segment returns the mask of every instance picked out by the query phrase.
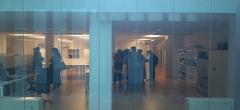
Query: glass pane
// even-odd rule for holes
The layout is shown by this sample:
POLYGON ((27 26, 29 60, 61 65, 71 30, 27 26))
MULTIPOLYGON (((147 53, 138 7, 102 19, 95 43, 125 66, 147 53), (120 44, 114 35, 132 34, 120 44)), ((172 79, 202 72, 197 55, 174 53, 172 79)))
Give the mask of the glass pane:
MULTIPOLYGON (((178 86, 172 74, 172 66, 173 64, 172 55, 173 25, 173 21, 169 18, 170 14, 166 13, 143 13, 140 12, 136 13, 132 13, 122 14, 126 19, 117 21, 113 21, 113 77, 113 110, 128 109, 136 110, 143 109, 151 109, 155 110, 164 109, 171 109, 180 108, 184 109, 184 104, 175 104, 175 101, 179 101, 180 99, 175 99, 176 94, 173 90, 178 86), (171 99, 167 100, 166 97, 170 97, 171 95, 171 99)), ((122 13, 116 13, 120 15, 122 13)))
MULTIPOLYGON (((183 100, 185 104, 184 108, 191 110, 196 107, 200 109, 205 109, 209 110, 209 88, 209 77, 210 73, 209 72, 209 68, 210 64, 209 55, 211 48, 211 32, 212 34, 211 25, 211 15, 207 12, 202 14, 198 13, 181 14, 181 16, 185 16, 186 21, 176 22, 175 25, 174 50, 176 65, 173 69, 177 71, 175 71, 177 79, 179 79, 180 90, 182 90, 178 92, 183 95, 182 102, 183 100), (204 103, 200 104, 202 100, 204 103)), ((177 87, 175 90, 179 90, 177 87)))
MULTIPOLYGON (((219 52, 215 53, 214 51, 223 51, 215 46, 220 45, 220 48, 227 48, 228 37, 229 31, 232 27, 228 27, 231 17, 227 14, 221 16, 221 14, 213 14, 210 12, 211 4, 206 4, 210 6, 207 8, 205 13, 178 13, 177 9, 175 13, 145 13, 137 12, 123 15, 124 20, 113 21, 113 65, 112 69, 113 79, 113 109, 142 109, 186 109, 190 110, 196 107, 200 109, 205 109, 210 110, 217 106, 218 108, 231 109, 233 106, 233 99, 230 98, 233 93, 233 84, 231 80, 234 78, 227 72, 228 63, 227 56, 220 55, 219 52), (211 68, 218 64, 221 65, 222 76, 218 72, 214 75, 211 68), (136 52, 139 48, 143 50, 142 55, 136 52), (218 60, 214 60, 218 56, 224 57, 218 60), (148 50, 152 50, 153 54, 149 54, 148 50), (227 102, 226 104, 221 104, 220 101, 227 102), (221 62, 224 58, 226 59, 226 62, 221 62), (219 83, 225 79, 226 82, 219 83), (158 102, 158 104, 151 105, 156 102, 158 102), (130 48, 134 46, 137 48, 130 48), (226 97, 228 93, 230 96, 226 97)), ((182 6, 177 1, 175 5, 182 6)), ((228 55, 226 51, 224 55, 228 55)))
POLYGON ((26 57, 24 53, 25 52, 24 47, 24 22, 25 24, 23 9, 23 0, 17 1, 15 2, 11 0, 9 1, 4 1, 5 6, 7 6, 2 10, 7 10, 5 11, 1 11, 0 16, 0 22, 1 44, 0 49, 1 47, 0 62, 0 96, 1 96, 0 100, 1 104, 0 105, 0 109, 24 109, 25 101, 25 94, 28 94, 26 87, 27 83, 27 79, 31 77, 30 72, 30 70, 28 70, 28 66, 26 61, 26 57), (12 35, 15 33, 13 32, 17 32, 21 33, 17 35, 12 35), (15 10, 19 12, 10 11, 15 10), (11 105, 18 105, 17 107, 11 105), (13 2, 15 3, 10 3, 13 2))
POLYGON ((209 109, 214 109, 212 108, 221 109, 225 109, 229 110, 233 108, 234 106, 234 95, 235 91, 234 82, 235 81, 234 74, 234 69, 235 67, 233 62, 234 62, 233 52, 234 50, 233 44, 234 44, 233 40, 235 32, 235 28, 234 24, 235 24, 234 18, 235 16, 231 14, 212 14, 211 38, 211 40, 210 44, 211 48, 209 51, 209 64, 208 89, 208 94, 210 98, 209 101, 209 109))
POLYGON ((232 110, 234 102, 238 102, 237 98, 239 94, 234 91, 238 91, 236 78, 239 71, 237 68, 237 48, 236 33, 237 18, 236 13, 238 0, 153 0, 150 2, 147 0, 94 0, 22 0, 18 1, 14 0, 1 0, 0 9, 0 110, 19 110, 23 109, 52 110, 111 110, 184 110, 232 110))

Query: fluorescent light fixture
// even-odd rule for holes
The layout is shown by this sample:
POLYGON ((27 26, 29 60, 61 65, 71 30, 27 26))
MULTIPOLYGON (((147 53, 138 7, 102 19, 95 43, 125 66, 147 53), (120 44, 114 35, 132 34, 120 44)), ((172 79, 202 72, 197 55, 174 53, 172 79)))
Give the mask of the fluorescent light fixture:
POLYGON ((150 38, 154 38, 165 37, 167 35, 147 35, 144 37, 150 38))
POLYGON ((58 39, 59 42, 72 43, 74 42, 72 40, 64 39, 58 39))
POLYGON ((139 39, 137 40, 144 41, 149 41, 151 39, 141 38, 143 39, 139 39))
POLYGON ((8 34, 11 36, 16 36, 20 37, 20 36, 34 39, 45 39, 45 36, 44 35, 36 34, 29 34, 20 33, 16 34, 8 34))
POLYGON ((87 34, 68 34, 63 36, 69 36, 74 38, 85 39, 89 39, 89 35, 87 34))
POLYGON ((78 37, 89 37, 89 35, 87 34, 78 34, 80 35, 76 34, 71 34, 67 36, 78 37))

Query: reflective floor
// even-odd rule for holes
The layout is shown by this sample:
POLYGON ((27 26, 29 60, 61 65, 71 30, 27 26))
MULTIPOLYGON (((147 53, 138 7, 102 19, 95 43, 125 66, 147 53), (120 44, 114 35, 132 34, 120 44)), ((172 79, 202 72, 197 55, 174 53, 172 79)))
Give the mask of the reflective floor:
MULTIPOLYGON (((129 91, 125 92, 121 90, 121 87, 113 86, 113 104, 112 106, 113 110, 185 110, 184 105, 185 107, 185 97, 202 97, 202 95, 194 88, 182 82, 177 80, 171 80, 162 78, 164 76, 162 71, 158 69, 157 71, 156 78, 157 80, 154 86, 150 85, 147 80, 146 85, 144 92, 129 91)), ((53 100, 53 105, 47 104, 44 110, 87 110, 87 96, 85 92, 86 86, 85 77, 82 77, 78 72, 78 68, 74 67, 69 69, 62 74, 63 80, 63 84, 61 88, 53 92, 50 96, 53 100)))
POLYGON ((72 67, 62 73, 62 84, 61 88, 57 89, 52 93, 51 92, 50 97, 53 101, 53 103, 52 105, 48 104, 46 104, 45 110, 86 110, 88 109, 86 90, 85 86, 86 84, 85 76, 81 76, 81 75, 79 72, 79 67, 72 67))
POLYGON ((113 110, 185 110, 185 97, 202 97, 195 88, 192 87, 183 83, 183 82, 176 80, 174 80, 164 79, 162 70, 157 70, 156 76, 157 76, 155 85, 153 86, 147 81, 146 83, 145 92, 140 92, 140 93, 135 91, 135 93, 127 93, 127 95, 122 93, 115 89, 116 90, 113 89, 114 92, 113 97, 113 110))

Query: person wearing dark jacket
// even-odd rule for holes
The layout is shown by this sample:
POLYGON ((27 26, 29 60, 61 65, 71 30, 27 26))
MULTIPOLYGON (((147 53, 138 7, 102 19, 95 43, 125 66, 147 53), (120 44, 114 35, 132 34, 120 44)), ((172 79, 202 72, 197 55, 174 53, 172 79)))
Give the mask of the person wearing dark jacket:
POLYGON ((57 48, 53 48, 52 50, 52 54, 53 70, 53 88, 59 88, 61 85, 61 71, 67 68, 66 67, 66 66, 64 62, 62 57, 61 57, 60 53, 57 48))
POLYGON ((115 54, 113 59, 114 61, 113 65, 114 63, 113 73, 113 77, 114 83, 115 81, 117 86, 118 84, 122 79, 123 64, 123 54, 121 50, 118 50, 116 54, 115 54))
POLYGON ((149 59, 147 60, 149 64, 150 77, 149 78, 150 81, 153 82, 155 81, 155 69, 158 63, 158 58, 155 53, 154 54, 151 50, 147 52, 149 56, 149 59))
POLYGON ((34 91, 36 92, 35 96, 36 95, 42 94, 41 95, 45 102, 50 102, 48 103, 52 104, 52 102, 49 98, 48 93, 49 95, 50 90, 47 80, 47 73, 45 69, 43 67, 43 57, 41 56, 40 49, 41 48, 37 47, 32 51, 34 51, 33 60, 33 69, 35 73, 36 77, 36 86, 34 91))

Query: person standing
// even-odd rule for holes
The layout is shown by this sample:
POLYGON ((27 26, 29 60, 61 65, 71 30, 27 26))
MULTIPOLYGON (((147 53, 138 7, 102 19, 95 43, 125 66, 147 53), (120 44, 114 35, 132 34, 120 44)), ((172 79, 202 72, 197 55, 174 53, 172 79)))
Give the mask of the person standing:
POLYGON ((155 53, 154 54, 151 50, 147 52, 148 54, 149 59, 147 60, 149 64, 149 71, 150 75, 149 80, 152 82, 156 81, 155 80, 155 69, 158 63, 158 58, 155 53))
POLYGON ((61 71, 67 68, 66 67, 66 66, 60 54, 60 53, 57 48, 52 48, 52 55, 53 71, 53 88, 59 88, 61 85, 61 71))
POLYGON ((34 52, 33 59, 33 69, 36 75, 36 79, 37 83, 46 83, 47 81, 47 75, 43 68, 43 60, 44 60, 42 56, 41 57, 40 49, 41 48, 38 47, 34 48, 34 50, 33 54, 34 52))
POLYGON ((50 91, 49 86, 47 80, 47 75, 46 71, 43 67, 43 63, 42 63, 44 59, 43 58, 41 55, 40 50, 40 49, 41 48, 37 47, 33 49, 33 54, 34 52, 33 59, 33 69, 35 73, 36 79, 36 86, 34 91, 36 92, 36 96, 40 94, 43 98, 45 102, 50 102, 48 103, 52 104, 52 101, 50 100, 48 95, 50 91))
POLYGON ((116 85, 117 87, 119 83, 122 79, 123 64, 123 54, 121 50, 118 50, 116 54, 115 54, 113 59, 114 61, 113 75, 113 79, 115 83, 116 81, 116 85))
POLYGON ((128 82, 129 84, 138 85, 143 85, 144 83, 144 77, 143 73, 144 74, 142 66, 140 62, 142 62, 142 60, 145 61, 141 58, 143 57, 138 53, 137 52, 136 47, 131 47, 131 52, 128 56, 128 82))
POLYGON ((143 74, 144 80, 146 78, 146 74, 145 61, 145 57, 142 53, 142 49, 138 49, 138 55, 139 53, 138 61, 141 68, 139 69, 143 69, 143 74))
POLYGON ((146 77, 146 81, 149 81, 150 77, 149 63, 149 59, 150 57, 148 53, 147 52, 146 61, 145 59, 145 63, 146 77))
POLYGON ((123 70, 122 79, 123 85, 123 89, 127 94, 127 88, 128 74, 129 73, 128 70, 128 57, 130 53, 130 50, 129 49, 125 49, 124 51, 123 49, 123 70))

